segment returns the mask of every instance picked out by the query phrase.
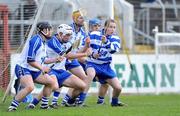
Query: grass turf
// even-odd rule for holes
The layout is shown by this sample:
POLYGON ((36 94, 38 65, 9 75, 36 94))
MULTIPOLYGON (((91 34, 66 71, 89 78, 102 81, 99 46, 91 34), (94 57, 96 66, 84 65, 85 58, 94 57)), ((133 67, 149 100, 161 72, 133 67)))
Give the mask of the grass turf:
MULTIPOLYGON (((96 105, 96 101, 97 97, 95 96, 88 96, 86 103, 89 107, 59 107, 58 109, 54 109, 44 110, 40 109, 38 105, 34 110, 27 110, 24 108, 28 105, 23 103, 19 106, 17 111, 13 112, 7 112, 7 109, 11 101, 12 97, 8 97, 5 103, 0 103, 0 116, 180 116, 180 95, 178 94, 163 94, 159 95, 125 95, 121 96, 121 100, 129 105, 126 107, 111 107, 109 103, 108 104, 108 99, 106 99, 106 105, 96 105)), ((0 98, 2 101, 3 94, 4 93, 0 92, 0 98)))

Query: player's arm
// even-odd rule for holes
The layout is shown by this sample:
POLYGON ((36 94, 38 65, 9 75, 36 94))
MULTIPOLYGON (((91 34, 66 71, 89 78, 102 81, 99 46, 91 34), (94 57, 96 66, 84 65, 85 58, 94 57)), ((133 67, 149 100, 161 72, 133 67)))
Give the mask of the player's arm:
POLYGON ((120 44, 120 38, 117 36, 112 36, 111 40, 107 40, 104 42, 104 46, 108 49, 109 52, 113 54, 114 53, 119 51, 121 45, 120 44))
POLYGON ((84 47, 80 47, 82 48, 77 51, 79 53, 81 53, 85 52, 89 49, 87 48, 90 48, 90 37, 88 35, 85 39, 85 41, 83 41, 83 45, 82 46, 84 47))
POLYGON ((40 70, 43 70, 43 66, 39 63, 35 61, 33 62, 28 62, 31 66, 40 70))
POLYGON ((59 56, 55 58, 46 58, 44 62, 46 64, 48 64, 60 62, 64 60, 66 58, 63 56, 59 56))
POLYGON ((81 53, 75 52, 77 53, 73 52, 69 52, 67 55, 66 53, 66 58, 71 59, 80 58, 90 56, 92 54, 92 50, 90 48, 85 51, 86 52, 81 53))
POLYGON ((43 74, 48 73, 50 70, 50 68, 45 66, 42 66, 40 63, 36 62, 29 62, 30 65, 35 68, 40 69, 38 70, 42 71, 43 74))

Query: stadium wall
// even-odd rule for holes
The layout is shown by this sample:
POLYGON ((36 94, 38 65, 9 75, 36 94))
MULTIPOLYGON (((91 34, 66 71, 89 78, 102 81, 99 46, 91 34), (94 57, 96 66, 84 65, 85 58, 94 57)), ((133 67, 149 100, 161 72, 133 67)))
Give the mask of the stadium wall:
MULTIPOLYGON (((179 87, 180 79, 179 77, 180 73, 180 55, 159 55, 158 58, 153 54, 154 55, 131 55, 131 59, 133 66, 133 70, 130 69, 127 59, 126 55, 119 54, 115 54, 113 57, 113 62, 112 64, 123 87, 123 93, 151 93, 155 94, 164 93, 180 93, 180 85, 179 87)), ((19 54, 12 54, 11 57, 11 76, 15 75, 14 74, 14 67, 16 62, 19 58, 19 54)), ((97 82, 93 83, 91 87, 89 92, 96 93, 97 93, 98 89, 97 89, 99 86, 97 82)), ((36 89, 32 92, 34 93, 38 93, 42 90, 42 86, 36 84, 36 89)), ((12 84, 11 91, 13 93, 15 93, 14 89, 12 84)), ((62 93, 66 92, 67 88, 62 89, 62 93)))

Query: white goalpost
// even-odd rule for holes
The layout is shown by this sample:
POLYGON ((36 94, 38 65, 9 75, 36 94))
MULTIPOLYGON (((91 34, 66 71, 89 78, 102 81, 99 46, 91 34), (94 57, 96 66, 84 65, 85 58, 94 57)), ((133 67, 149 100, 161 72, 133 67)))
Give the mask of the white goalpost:
MULTIPOLYGON (((162 62, 164 58, 169 59, 169 62, 174 61, 180 61, 179 57, 178 57, 180 53, 180 33, 164 33, 158 32, 158 27, 156 27, 155 30, 155 47, 156 63, 156 69, 157 79, 156 94, 160 94, 158 93, 165 91, 166 93, 166 90, 163 90, 161 86, 161 82, 160 78, 161 80, 162 71, 160 71, 160 67, 162 62)), ((173 90, 171 91, 175 91, 177 90, 173 90)))

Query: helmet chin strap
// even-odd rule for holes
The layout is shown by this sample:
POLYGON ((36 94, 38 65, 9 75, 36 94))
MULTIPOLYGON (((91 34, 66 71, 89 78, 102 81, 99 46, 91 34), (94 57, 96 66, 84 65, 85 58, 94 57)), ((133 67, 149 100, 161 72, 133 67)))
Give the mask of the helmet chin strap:
MULTIPOLYGON (((42 32, 44 31, 39 31, 46 39, 50 37, 47 37, 48 32, 46 33, 42 32)), ((47 30, 48 30, 48 29, 47 28, 47 30)))

